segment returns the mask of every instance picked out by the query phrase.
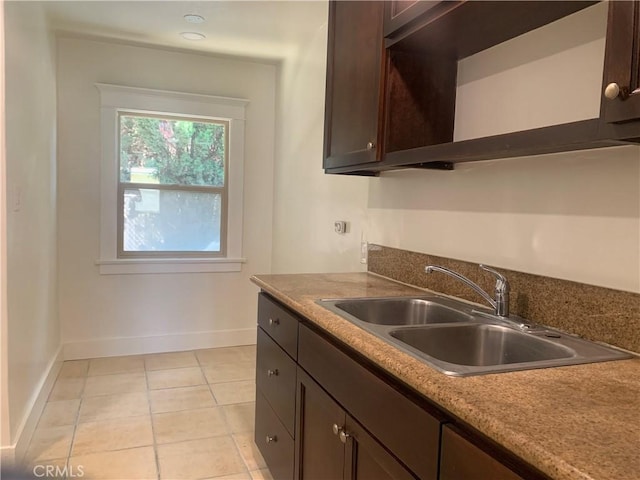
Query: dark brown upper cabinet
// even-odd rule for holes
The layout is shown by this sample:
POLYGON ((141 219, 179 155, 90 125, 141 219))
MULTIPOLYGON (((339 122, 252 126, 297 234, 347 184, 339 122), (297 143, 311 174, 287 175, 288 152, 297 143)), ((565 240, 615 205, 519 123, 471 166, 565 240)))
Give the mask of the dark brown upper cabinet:
MULTIPOLYGON (((640 119, 640 1, 614 1, 609 4, 608 30, 602 101, 602 116, 607 124, 620 124, 640 119)), ((624 139, 627 134, 624 128, 614 129, 613 135, 618 135, 624 139)))
POLYGON ((445 9, 447 3, 453 5, 461 2, 452 1, 448 2, 429 0, 392 0, 385 3, 384 32, 384 37, 390 37, 396 34, 397 32, 411 24, 416 19, 423 16, 429 10, 431 10, 430 14, 437 15, 439 10, 445 9))
MULTIPOLYGON (((374 7, 356 6, 351 10, 341 2, 331 2, 330 12, 324 169, 328 173, 374 175, 381 171, 402 168, 429 168, 452 169, 455 163, 499 158, 514 157, 619 145, 626 142, 640 142, 640 1, 609 1, 601 107, 598 116, 596 103, 593 117, 525 130, 455 141, 457 81, 459 61, 594 5, 597 1, 397 1, 382 2, 382 12, 376 11, 375 18, 382 17, 376 25, 385 37, 375 40, 371 12, 363 24, 364 15, 355 11, 374 7), (366 64, 370 75, 376 70, 376 61, 380 76, 362 83, 364 77, 346 73, 366 64), (370 47, 355 52, 353 37, 364 36, 366 31, 370 47), (607 85, 618 84, 619 92, 612 100, 604 96, 607 85), (375 129, 374 153, 362 147, 375 129), (363 98, 367 98, 366 109, 361 108, 363 98), (378 50, 379 42, 385 42, 383 51, 378 50)), ((570 83, 559 86, 569 91, 572 87, 570 83)), ((616 87, 610 86, 607 95, 611 96, 616 87)))
POLYGON ((378 119, 381 88, 381 56, 383 52, 382 22, 384 4, 378 1, 331 1, 329 5, 328 57, 327 68, 327 92, 325 110, 324 168, 328 169, 374 162, 381 158, 378 137, 378 119))

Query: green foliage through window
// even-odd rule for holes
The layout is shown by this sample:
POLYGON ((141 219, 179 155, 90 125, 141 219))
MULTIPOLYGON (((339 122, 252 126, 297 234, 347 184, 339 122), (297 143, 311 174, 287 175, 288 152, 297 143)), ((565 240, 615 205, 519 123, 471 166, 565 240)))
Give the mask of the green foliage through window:
POLYGON ((120 182, 157 183, 167 185, 197 185, 223 187, 225 180, 225 153, 226 123, 205 122, 127 115, 120 115, 120 182), (137 176, 136 172, 144 172, 137 176))

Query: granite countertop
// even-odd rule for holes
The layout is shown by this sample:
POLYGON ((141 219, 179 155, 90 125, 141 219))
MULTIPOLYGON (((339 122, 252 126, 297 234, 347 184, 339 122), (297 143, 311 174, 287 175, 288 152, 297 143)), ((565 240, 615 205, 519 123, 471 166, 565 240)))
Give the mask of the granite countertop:
POLYGON ((251 278, 255 284, 332 335, 353 347, 382 368, 438 404, 444 409, 483 433, 554 479, 563 480, 589 479, 636 480, 640 477, 640 358, 618 361, 467 377, 453 377, 442 374, 320 306, 314 302, 321 298, 337 298, 416 295, 425 291, 369 273, 344 273, 337 274, 258 275, 251 278))

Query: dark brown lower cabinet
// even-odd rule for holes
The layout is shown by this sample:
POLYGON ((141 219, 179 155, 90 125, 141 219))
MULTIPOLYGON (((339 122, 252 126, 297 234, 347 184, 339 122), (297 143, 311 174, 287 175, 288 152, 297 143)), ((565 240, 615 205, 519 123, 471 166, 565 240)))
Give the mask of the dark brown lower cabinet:
POLYGON ((377 441, 365 431, 363 427, 352 418, 347 415, 345 430, 348 436, 347 462, 346 463, 348 470, 345 478, 353 480, 407 480, 416 478, 393 456, 377 441))
POLYGON ((256 361, 256 395, 255 442, 274 478, 280 480, 293 480, 294 464, 294 447, 297 356, 299 319, 294 313, 286 309, 273 299, 265 294, 259 294, 258 306, 257 350, 256 361))
POLYGON ((293 436, 295 429, 295 404, 296 362, 287 355, 262 329, 258 328, 256 387, 264 396, 288 432, 293 436))
POLYGON ((320 387, 315 381, 299 368, 297 376, 297 410, 299 414, 298 429, 296 433, 296 450, 298 459, 295 478, 301 480, 407 480, 416 478, 357 422, 344 411, 337 402, 320 387))
POLYGON ((549 478, 476 431, 472 432, 450 415, 442 411, 425 398, 366 360, 350 348, 297 315, 267 295, 260 294, 257 344, 255 441, 275 480, 540 480, 549 478))
POLYGON ((525 480, 525 478, 519 475, 505 465, 470 441, 454 426, 444 424, 443 428, 441 449, 440 480, 525 480))
POLYGON ((260 451, 274 479, 281 480, 293 479, 294 465, 294 441, 280 421, 264 396, 257 389, 256 397, 255 434, 254 440, 260 451))
POLYGON ((345 446, 333 430, 334 426, 343 427, 345 423, 345 412, 337 403, 302 370, 298 367, 297 380, 297 406, 298 418, 296 436, 296 445, 297 461, 295 478, 309 480, 339 480, 343 479, 345 456, 345 446))
MULTIPOLYGON (((347 412, 361 425, 389 452, 421 480, 437 480, 439 454, 440 426, 442 415, 424 402, 412 395, 410 391, 401 385, 374 373, 307 325, 301 324, 299 330, 299 350, 298 365, 347 412)), ((301 405, 296 409, 301 412, 301 405)))

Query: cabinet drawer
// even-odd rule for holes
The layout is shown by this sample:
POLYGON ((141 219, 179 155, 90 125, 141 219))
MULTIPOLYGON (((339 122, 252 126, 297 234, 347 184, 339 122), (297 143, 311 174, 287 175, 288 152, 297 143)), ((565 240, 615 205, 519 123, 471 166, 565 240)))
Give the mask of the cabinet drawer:
POLYGON ((258 323, 268 335, 280 345, 292 358, 297 359, 298 318, 268 296, 260 292, 258 300, 258 323))
POLYGON ((258 391, 256 395, 255 438, 255 442, 263 457, 274 479, 283 480, 293 480, 294 458, 294 441, 273 411, 264 396, 258 391))
POLYGON ((265 397, 290 434, 294 434, 295 407, 296 364, 262 329, 258 327, 257 342, 256 387, 265 397))
POLYGON ((422 480, 436 480, 438 472, 438 467, 440 432, 440 420, 409 399, 399 390, 351 358, 338 348, 304 325, 300 325, 299 338, 299 364, 381 443, 422 480))
POLYGON ((491 480, 495 479, 508 480, 524 480, 524 478, 517 474, 509 468, 459 434, 453 426, 445 425, 443 429, 441 455, 441 463, 440 480, 491 480))

